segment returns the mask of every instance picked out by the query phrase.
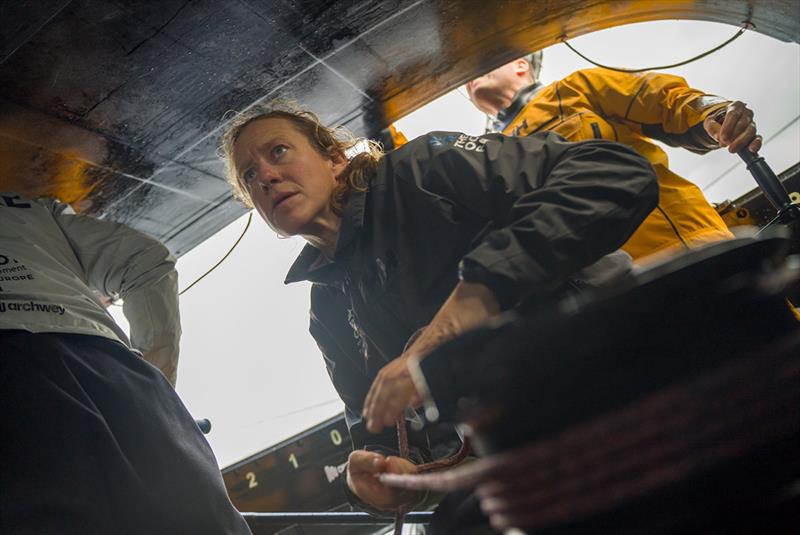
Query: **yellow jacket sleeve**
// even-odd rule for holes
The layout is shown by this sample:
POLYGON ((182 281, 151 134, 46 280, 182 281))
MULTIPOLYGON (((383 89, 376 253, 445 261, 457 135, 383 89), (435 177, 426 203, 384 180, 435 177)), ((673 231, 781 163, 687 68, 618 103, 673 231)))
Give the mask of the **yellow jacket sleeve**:
POLYGON ((623 73, 600 68, 578 71, 559 82, 558 92, 562 99, 569 100, 578 96, 589 100, 591 107, 600 111, 606 117, 623 121, 646 136, 657 139, 673 146, 681 146, 697 152, 705 152, 717 147, 716 142, 703 130, 702 123, 707 116, 724 108, 730 101, 689 87, 683 78, 668 74, 651 72, 645 73, 623 73))

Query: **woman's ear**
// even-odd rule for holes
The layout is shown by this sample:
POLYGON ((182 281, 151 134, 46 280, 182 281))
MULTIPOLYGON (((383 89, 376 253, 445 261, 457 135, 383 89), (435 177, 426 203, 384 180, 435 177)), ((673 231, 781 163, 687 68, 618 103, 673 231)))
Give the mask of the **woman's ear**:
POLYGON ((336 178, 338 180, 347 167, 349 162, 345 155, 343 151, 333 151, 331 155, 331 160, 333 168, 334 175, 336 178))

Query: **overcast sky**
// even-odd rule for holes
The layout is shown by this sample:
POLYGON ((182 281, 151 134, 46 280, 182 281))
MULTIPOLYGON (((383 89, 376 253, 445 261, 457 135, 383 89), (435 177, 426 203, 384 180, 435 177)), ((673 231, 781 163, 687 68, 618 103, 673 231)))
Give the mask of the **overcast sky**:
MULTIPOLYGON (((300 238, 280 240, 254 214, 252 227, 234 253, 215 271, 181 298, 183 333, 177 391, 195 417, 212 419, 213 429, 208 438, 222 467, 263 449, 341 411, 342 406, 329 381, 321 357, 308 332, 309 284, 282 285, 285 273, 304 243, 300 238)), ((685 77, 690 85, 713 94, 744 101, 755 111, 755 119, 767 142, 761 153, 777 173, 800 161, 800 47, 749 31, 723 50, 687 66, 669 72, 685 77)), ((699 22, 673 21, 636 24, 615 28, 574 39, 573 46, 599 63, 636 68, 678 62, 714 47, 736 33, 733 26, 699 22)), ((736 157, 722 150, 703 157, 670 147, 671 169, 701 185, 712 203, 734 198, 756 186, 736 157)), ((483 133, 484 117, 467 101, 463 87, 398 122, 398 127, 410 138, 431 130, 456 130, 474 134, 483 133)), ((244 228, 246 215, 182 257, 178 263, 182 289, 209 268, 228 250, 244 228)), ((545 49, 542 82, 552 82, 578 69, 592 67, 561 44, 545 49)), ((114 309, 115 318, 121 316, 120 309, 114 309)))

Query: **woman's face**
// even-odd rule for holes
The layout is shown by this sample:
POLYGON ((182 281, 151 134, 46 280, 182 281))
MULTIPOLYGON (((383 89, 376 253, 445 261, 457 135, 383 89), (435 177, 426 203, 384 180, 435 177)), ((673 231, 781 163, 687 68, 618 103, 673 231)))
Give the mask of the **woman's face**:
POLYGON ((315 235, 333 215, 330 202, 337 178, 347 166, 347 161, 342 154, 332 158, 323 155, 314 148, 304 134, 297 130, 292 121, 282 118, 256 119, 245 126, 233 146, 233 163, 240 179, 247 189, 255 208, 266 222, 275 230, 287 236, 298 235, 315 235))

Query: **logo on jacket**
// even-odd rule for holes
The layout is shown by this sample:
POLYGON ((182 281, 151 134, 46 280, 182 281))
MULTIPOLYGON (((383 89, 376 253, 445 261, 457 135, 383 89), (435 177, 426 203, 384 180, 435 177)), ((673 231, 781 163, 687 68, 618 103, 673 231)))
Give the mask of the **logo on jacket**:
POLYGON ((457 137, 454 135, 448 135, 442 136, 434 134, 428 134, 428 144, 434 147, 438 147, 446 145, 452 144, 456 141, 457 137))
POLYGON ((9 301, 7 302, 0 302, 0 313, 11 312, 41 312, 59 315, 63 315, 65 312, 65 307, 56 304, 40 303, 32 301, 20 302, 9 301))
POLYGON ((485 152, 485 145, 488 140, 478 136, 470 136, 463 134, 458 137, 453 145, 457 148, 461 148, 467 151, 481 152, 485 152))

